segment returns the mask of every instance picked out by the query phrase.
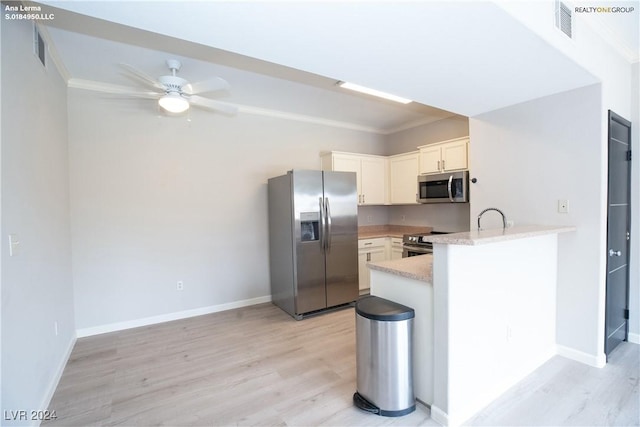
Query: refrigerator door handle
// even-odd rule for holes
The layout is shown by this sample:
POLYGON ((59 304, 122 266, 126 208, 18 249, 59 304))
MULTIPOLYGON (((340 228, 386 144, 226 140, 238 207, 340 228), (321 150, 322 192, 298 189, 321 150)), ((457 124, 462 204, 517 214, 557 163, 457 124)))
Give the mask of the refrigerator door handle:
POLYGON ((326 231, 324 201, 322 197, 321 196, 319 199, 320 219, 320 243, 323 250, 325 250, 326 245, 325 241, 326 241, 325 231, 326 231))
POLYGON ((325 200, 326 208, 326 214, 327 230, 327 234, 326 238, 327 248, 326 246, 327 251, 330 250, 331 246, 332 230, 332 220, 329 200, 328 196, 325 200))

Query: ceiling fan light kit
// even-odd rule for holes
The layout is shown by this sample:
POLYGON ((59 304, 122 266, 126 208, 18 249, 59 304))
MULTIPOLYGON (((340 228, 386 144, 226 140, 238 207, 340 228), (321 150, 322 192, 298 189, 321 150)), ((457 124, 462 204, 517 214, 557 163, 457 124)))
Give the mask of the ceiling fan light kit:
POLYGON ((158 100, 159 105, 165 110, 172 113, 181 113, 189 109, 190 105, 188 101, 179 94, 174 92, 170 92, 165 95, 158 100))

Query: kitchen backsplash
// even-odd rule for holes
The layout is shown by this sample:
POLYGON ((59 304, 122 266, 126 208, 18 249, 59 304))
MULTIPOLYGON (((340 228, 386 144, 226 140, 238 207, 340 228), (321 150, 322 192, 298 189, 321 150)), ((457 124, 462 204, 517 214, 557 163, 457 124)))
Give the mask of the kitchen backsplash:
POLYGON ((425 226, 433 227, 434 230, 443 231, 468 231, 470 222, 469 219, 469 205, 464 203, 445 203, 441 204, 408 205, 390 206, 360 206, 358 209, 358 225, 361 226, 393 224, 394 225, 425 226))
POLYGON ((358 226, 385 225, 389 224, 389 206, 358 206, 358 226))

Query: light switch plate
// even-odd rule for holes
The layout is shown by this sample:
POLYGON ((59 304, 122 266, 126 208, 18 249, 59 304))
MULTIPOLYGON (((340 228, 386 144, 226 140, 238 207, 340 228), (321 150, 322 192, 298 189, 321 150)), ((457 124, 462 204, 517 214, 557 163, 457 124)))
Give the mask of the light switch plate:
POLYGON ((561 199, 559 200, 558 201, 558 213, 568 213, 569 211, 569 201, 565 199, 561 199))
POLYGON ((9 234, 9 256, 12 257, 17 255, 20 242, 19 243, 18 236, 15 234, 9 234))

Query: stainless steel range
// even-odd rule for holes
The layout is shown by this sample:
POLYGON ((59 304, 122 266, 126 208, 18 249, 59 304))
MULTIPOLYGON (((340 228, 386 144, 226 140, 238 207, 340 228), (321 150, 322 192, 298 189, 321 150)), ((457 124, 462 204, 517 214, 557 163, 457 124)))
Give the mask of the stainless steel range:
POLYGON ((403 237, 403 258, 433 253, 433 247, 432 243, 424 240, 424 238, 433 235, 448 234, 448 232, 433 231, 429 234, 405 234, 403 237))

